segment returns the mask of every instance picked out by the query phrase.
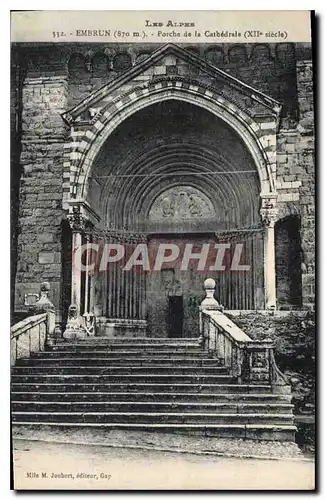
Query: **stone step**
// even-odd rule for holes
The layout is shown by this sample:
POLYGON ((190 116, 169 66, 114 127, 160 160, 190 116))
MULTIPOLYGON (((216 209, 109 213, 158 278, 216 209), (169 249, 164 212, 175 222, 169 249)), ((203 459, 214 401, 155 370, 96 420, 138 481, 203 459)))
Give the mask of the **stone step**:
POLYGON ((55 350, 32 353, 30 360, 46 357, 46 358, 61 359, 74 357, 83 358, 91 358, 95 357, 125 360, 130 358, 159 359, 173 359, 177 358, 188 359, 217 359, 213 353, 209 353, 201 349, 192 352, 176 351, 163 349, 154 351, 137 350, 125 351, 127 350, 114 351, 107 349, 106 350, 101 348, 100 350, 94 349, 76 350, 55 350))
POLYGON ((292 413, 286 414, 272 413, 219 413, 197 412, 193 413, 187 412, 132 412, 128 411, 124 412, 84 411, 38 411, 12 411, 12 421, 39 421, 66 422, 105 423, 189 423, 224 424, 251 424, 255 423, 259 424, 264 423, 278 425, 293 425, 293 417, 292 413))
MULTIPOLYGON (((147 402, 154 403, 158 402, 169 403, 187 403, 192 401, 203 404, 208 403, 216 404, 217 403, 236 403, 277 404, 290 404, 291 400, 291 395, 281 395, 266 393, 255 394, 237 393, 230 393, 226 394, 220 393, 213 393, 185 392, 181 393, 177 392, 115 392, 67 392, 33 391, 19 391, 18 389, 12 392, 12 400, 17 401, 40 401, 44 402, 53 401, 72 402, 77 401, 102 402, 140 402, 141 404, 147 402)), ((233 387, 232 385, 229 390, 233 387)))
POLYGON ((27 425, 33 428, 38 426, 79 427, 99 427, 107 429, 149 430, 228 437, 293 441, 295 429, 291 396, 273 394, 269 384, 240 384, 214 355, 204 350, 195 339, 174 339, 120 338, 112 339, 96 337, 78 341, 60 342, 43 352, 33 354, 30 359, 20 359, 12 370, 12 415, 13 425, 27 425))
POLYGON ((240 402, 226 403, 210 403, 194 402, 190 400, 187 402, 151 402, 127 401, 117 401, 113 402, 103 401, 99 402, 89 401, 71 401, 67 402, 53 399, 52 401, 30 401, 18 400, 13 396, 12 403, 12 408, 14 412, 62 412, 70 411, 75 412, 147 412, 164 412, 179 413, 186 412, 193 413, 197 412, 202 413, 207 413, 246 414, 262 413, 277 414, 291 414, 293 405, 285 403, 244 403, 240 402))
POLYGON ((45 383, 76 383, 83 384, 100 383, 108 385, 112 383, 131 383, 135 384, 144 383, 149 383, 153 384, 160 383, 168 384, 181 383, 192 385, 193 384, 222 384, 236 382, 230 375, 194 374, 148 374, 147 372, 142 374, 123 374, 119 373, 115 374, 76 374, 78 373, 70 374, 65 373, 57 374, 50 373, 42 374, 22 374, 18 376, 16 372, 11 377, 12 383, 32 383, 36 384, 45 383))
POLYGON ((198 338, 196 337, 185 338, 179 337, 180 338, 157 337, 127 337, 121 336, 117 337, 97 336, 92 336, 85 339, 71 340, 58 340, 55 345, 78 344, 103 344, 155 344, 159 345, 168 344, 181 344, 179 345, 188 344, 198 344, 198 338))
POLYGON ((172 367, 176 365, 191 365, 196 367, 207 366, 220 366, 220 360, 211 358, 177 357, 122 357, 117 358, 111 357, 81 357, 77 356, 66 356, 61 358, 57 357, 42 357, 21 359, 17 362, 16 367, 24 366, 29 367, 37 367, 46 366, 50 370, 55 366, 89 366, 93 365, 126 366, 158 366, 162 364, 166 367, 172 367))
POLYGON ((143 351, 147 353, 155 352, 159 352, 163 350, 171 352, 179 352, 183 353, 192 352, 202 352, 203 350, 201 346, 196 343, 183 345, 179 344, 142 344, 138 343, 132 344, 128 343, 110 344, 106 343, 96 344, 87 342, 89 343, 78 343, 73 344, 69 343, 61 344, 57 344, 52 347, 52 351, 75 351, 77 352, 85 350, 91 350, 95 351, 102 350, 118 352, 143 351))
POLYGON ((42 376, 43 374, 58 375, 95 376, 110 375, 115 376, 138 375, 149 376, 147 377, 162 375, 165 377, 169 376, 193 375, 193 376, 222 375, 226 375, 230 372, 228 368, 220 366, 181 366, 169 364, 162 365, 132 366, 111 366, 108 362, 103 365, 97 365, 65 366, 41 366, 37 365, 29 366, 15 366, 12 370, 12 375, 28 375, 33 376, 37 375, 42 376))
POLYGON ((126 430, 160 432, 164 432, 189 435, 193 435, 205 437, 251 439, 270 441, 294 441, 295 435, 297 428, 293 425, 243 424, 245 425, 220 424, 222 425, 214 424, 210 425, 204 424, 181 424, 149 423, 145 424, 129 423, 91 423, 59 422, 43 421, 43 423, 36 421, 15 421, 12 428, 29 427, 36 430, 44 427, 48 427, 64 429, 82 429, 97 428, 104 429, 108 432, 111 430, 126 430))
POLYGON ((221 384, 201 383, 156 383, 139 383, 141 382, 127 383, 117 382, 108 384, 100 382, 85 383, 81 381, 76 383, 69 380, 65 382, 37 382, 33 381, 25 382, 21 379, 17 382, 13 381, 12 386, 13 392, 19 391, 28 392, 38 390, 42 392, 52 392, 56 391, 64 393, 71 392, 82 392, 87 393, 91 391, 105 393, 120 392, 133 394, 134 393, 145 392, 154 394, 159 393, 174 393, 188 395, 188 392, 202 394, 264 394, 271 393, 271 385, 262 385, 231 384, 225 383, 221 384))

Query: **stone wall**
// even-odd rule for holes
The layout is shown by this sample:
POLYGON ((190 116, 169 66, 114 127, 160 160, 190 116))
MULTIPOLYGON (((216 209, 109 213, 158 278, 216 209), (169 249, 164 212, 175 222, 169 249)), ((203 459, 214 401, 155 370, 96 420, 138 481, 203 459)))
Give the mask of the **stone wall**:
POLYGON ((21 169, 20 163, 21 143, 21 106, 22 80, 24 76, 24 68, 20 67, 19 54, 12 53, 11 61, 10 90, 10 100, 11 104, 10 111, 10 132, 11 154, 10 169, 11 177, 10 204, 11 226, 11 314, 13 314, 14 308, 14 298, 15 282, 17 259, 17 248, 19 212, 19 196, 21 169))
POLYGON ((298 166, 298 171, 301 175, 302 185, 300 189, 301 236, 302 241, 303 261, 304 266, 303 271, 303 299, 305 304, 313 304, 315 295, 315 163, 314 140, 314 121, 313 98, 313 79, 312 60, 303 60, 298 62, 297 67, 297 79, 299 110, 299 138, 297 142, 298 166))
POLYGON ((295 120, 284 121, 281 125, 278 135, 277 144, 277 179, 278 201, 280 212, 280 218, 292 215, 300 218, 301 226, 300 231, 301 245, 302 287, 303 303, 305 307, 313 308, 315 293, 315 172, 314 141, 313 83, 313 76, 310 46, 298 46, 296 52, 297 60, 296 64, 297 110, 297 116, 295 120))
POLYGON ((64 145, 66 128, 61 118, 60 113, 66 110, 67 96, 67 80, 65 75, 42 76, 27 76, 24 81, 22 91, 22 121, 20 165, 22 172, 20 182, 19 230, 18 245, 18 259, 16 275, 16 309, 20 309, 23 304, 23 297, 25 293, 38 292, 40 282, 46 280, 50 281, 53 293, 52 299, 57 310, 61 309, 60 297, 61 273, 61 224, 63 216, 62 205, 62 181, 64 145))
POLYGON ((245 312, 241 311, 235 312, 224 311, 230 318, 252 338, 259 340, 272 339, 275 343, 275 357, 279 367, 287 377, 292 386, 293 402, 295 406, 294 412, 298 422, 304 423, 313 422, 315 407, 315 378, 316 374, 315 359, 315 315, 312 311, 301 312, 285 312, 277 311, 274 315, 261 311, 245 312))
MULTIPOLYGON (((195 46, 187 44, 180 44, 180 46, 201 58, 272 97, 281 101, 285 106, 285 115, 296 116, 297 110, 296 80, 295 61, 295 44, 282 44, 202 44, 195 46)), ((78 44, 78 48, 74 49, 69 46, 62 45, 68 65, 70 79, 69 108, 75 105, 90 93, 116 77, 135 63, 140 62, 158 48, 161 44, 140 44, 134 45, 120 44, 78 44)), ((194 78, 198 75, 193 67, 189 76, 194 78)), ((174 71, 170 67, 169 71, 174 71)))

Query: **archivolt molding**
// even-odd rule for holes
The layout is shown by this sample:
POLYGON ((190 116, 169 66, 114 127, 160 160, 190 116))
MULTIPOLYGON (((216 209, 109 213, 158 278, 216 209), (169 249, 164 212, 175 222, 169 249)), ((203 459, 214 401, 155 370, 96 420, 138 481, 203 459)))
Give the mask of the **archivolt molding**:
POLYGON ((237 166, 221 159, 219 163, 215 163, 215 158, 212 151, 200 145, 184 143, 158 147, 153 151, 149 148, 143 155, 129 158, 114 171, 115 175, 124 174, 126 178, 108 178, 102 188, 102 198, 101 213, 107 215, 107 223, 114 223, 118 226, 123 221, 128 223, 131 227, 138 217, 147 217, 151 205, 155 198, 172 186, 181 186, 185 181, 188 186, 200 189, 209 196, 215 207, 223 207, 233 211, 236 220, 240 221, 244 206, 238 201, 245 199, 251 208, 258 211, 258 202, 259 184, 257 175, 242 173, 239 177, 241 182, 235 182, 232 173, 237 166), (221 176, 217 172, 230 172, 221 176), (139 175, 137 179, 132 177, 132 174, 139 175), (178 158, 182 158, 181 165, 178 158), (148 178, 145 174, 150 174, 148 178))
POLYGON ((259 117, 259 122, 255 121, 246 112, 217 91, 208 87, 178 79, 166 79, 158 81, 152 81, 145 85, 138 87, 114 100, 99 114, 93 122, 79 128, 74 126, 71 127, 71 142, 67 144, 64 165, 64 207, 68 208, 67 200, 72 198, 86 199, 88 186, 88 179, 94 162, 99 152, 110 135, 123 121, 141 109, 166 100, 180 100, 198 106, 210 112, 222 120, 232 128, 242 140, 252 155, 259 177, 262 195, 275 192, 276 156, 273 150, 268 151, 268 146, 276 144, 276 116, 272 122, 269 114, 264 123, 259 117))

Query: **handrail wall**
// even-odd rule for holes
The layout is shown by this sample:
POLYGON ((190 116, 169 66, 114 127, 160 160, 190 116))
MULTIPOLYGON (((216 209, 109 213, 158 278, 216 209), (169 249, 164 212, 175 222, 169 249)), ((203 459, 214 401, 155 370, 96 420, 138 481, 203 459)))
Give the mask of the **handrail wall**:
POLYGON ((11 327, 11 365, 14 366, 18 359, 30 357, 32 353, 42 351, 44 350, 46 345, 51 343, 53 338, 55 325, 55 313, 51 312, 47 312, 26 318, 11 327))
POLYGON ((261 341, 252 339, 229 318, 223 313, 223 309, 214 298, 213 293, 215 286, 215 282, 211 279, 206 279, 205 286, 207 296, 203 301, 200 307, 200 340, 204 348, 214 353, 222 365, 228 368, 232 376, 237 377, 239 382, 267 384, 270 384, 273 392, 291 394, 291 388, 286 378, 277 366, 274 355, 274 350, 275 346, 271 339, 261 341))

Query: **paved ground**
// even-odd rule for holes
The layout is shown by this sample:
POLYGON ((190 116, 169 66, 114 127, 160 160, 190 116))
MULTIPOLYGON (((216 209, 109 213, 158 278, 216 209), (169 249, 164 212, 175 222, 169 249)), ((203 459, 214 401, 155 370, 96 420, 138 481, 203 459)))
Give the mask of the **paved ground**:
POLYGON ((135 490, 156 489, 160 490, 177 489, 185 490, 206 489, 214 490, 231 489, 301 489, 306 490, 314 488, 314 462, 304 460, 266 460, 230 458, 148 450, 134 450, 93 445, 75 445, 64 443, 54 443, 16 439, 14 443, 13 457, 15 474, 14 479, 16 489, 78 489, 135 490))
POLYGON ((295 443, 287 442, 243 439, 219 438, 197 435, 192 435, 173 433, 114 429, 110 430, 96 427, 73 427, 67 426, 63 427, 41 425, 37 426, 13 426, 13 434, 14 438, 52 442, 88 445, 103 445, 108 447, 144 449, 158 451, 183 451, 200 454, 209 454, 225 456, 229 458, 265 458, 288 459, 303 458, 303 454, 295 443))

